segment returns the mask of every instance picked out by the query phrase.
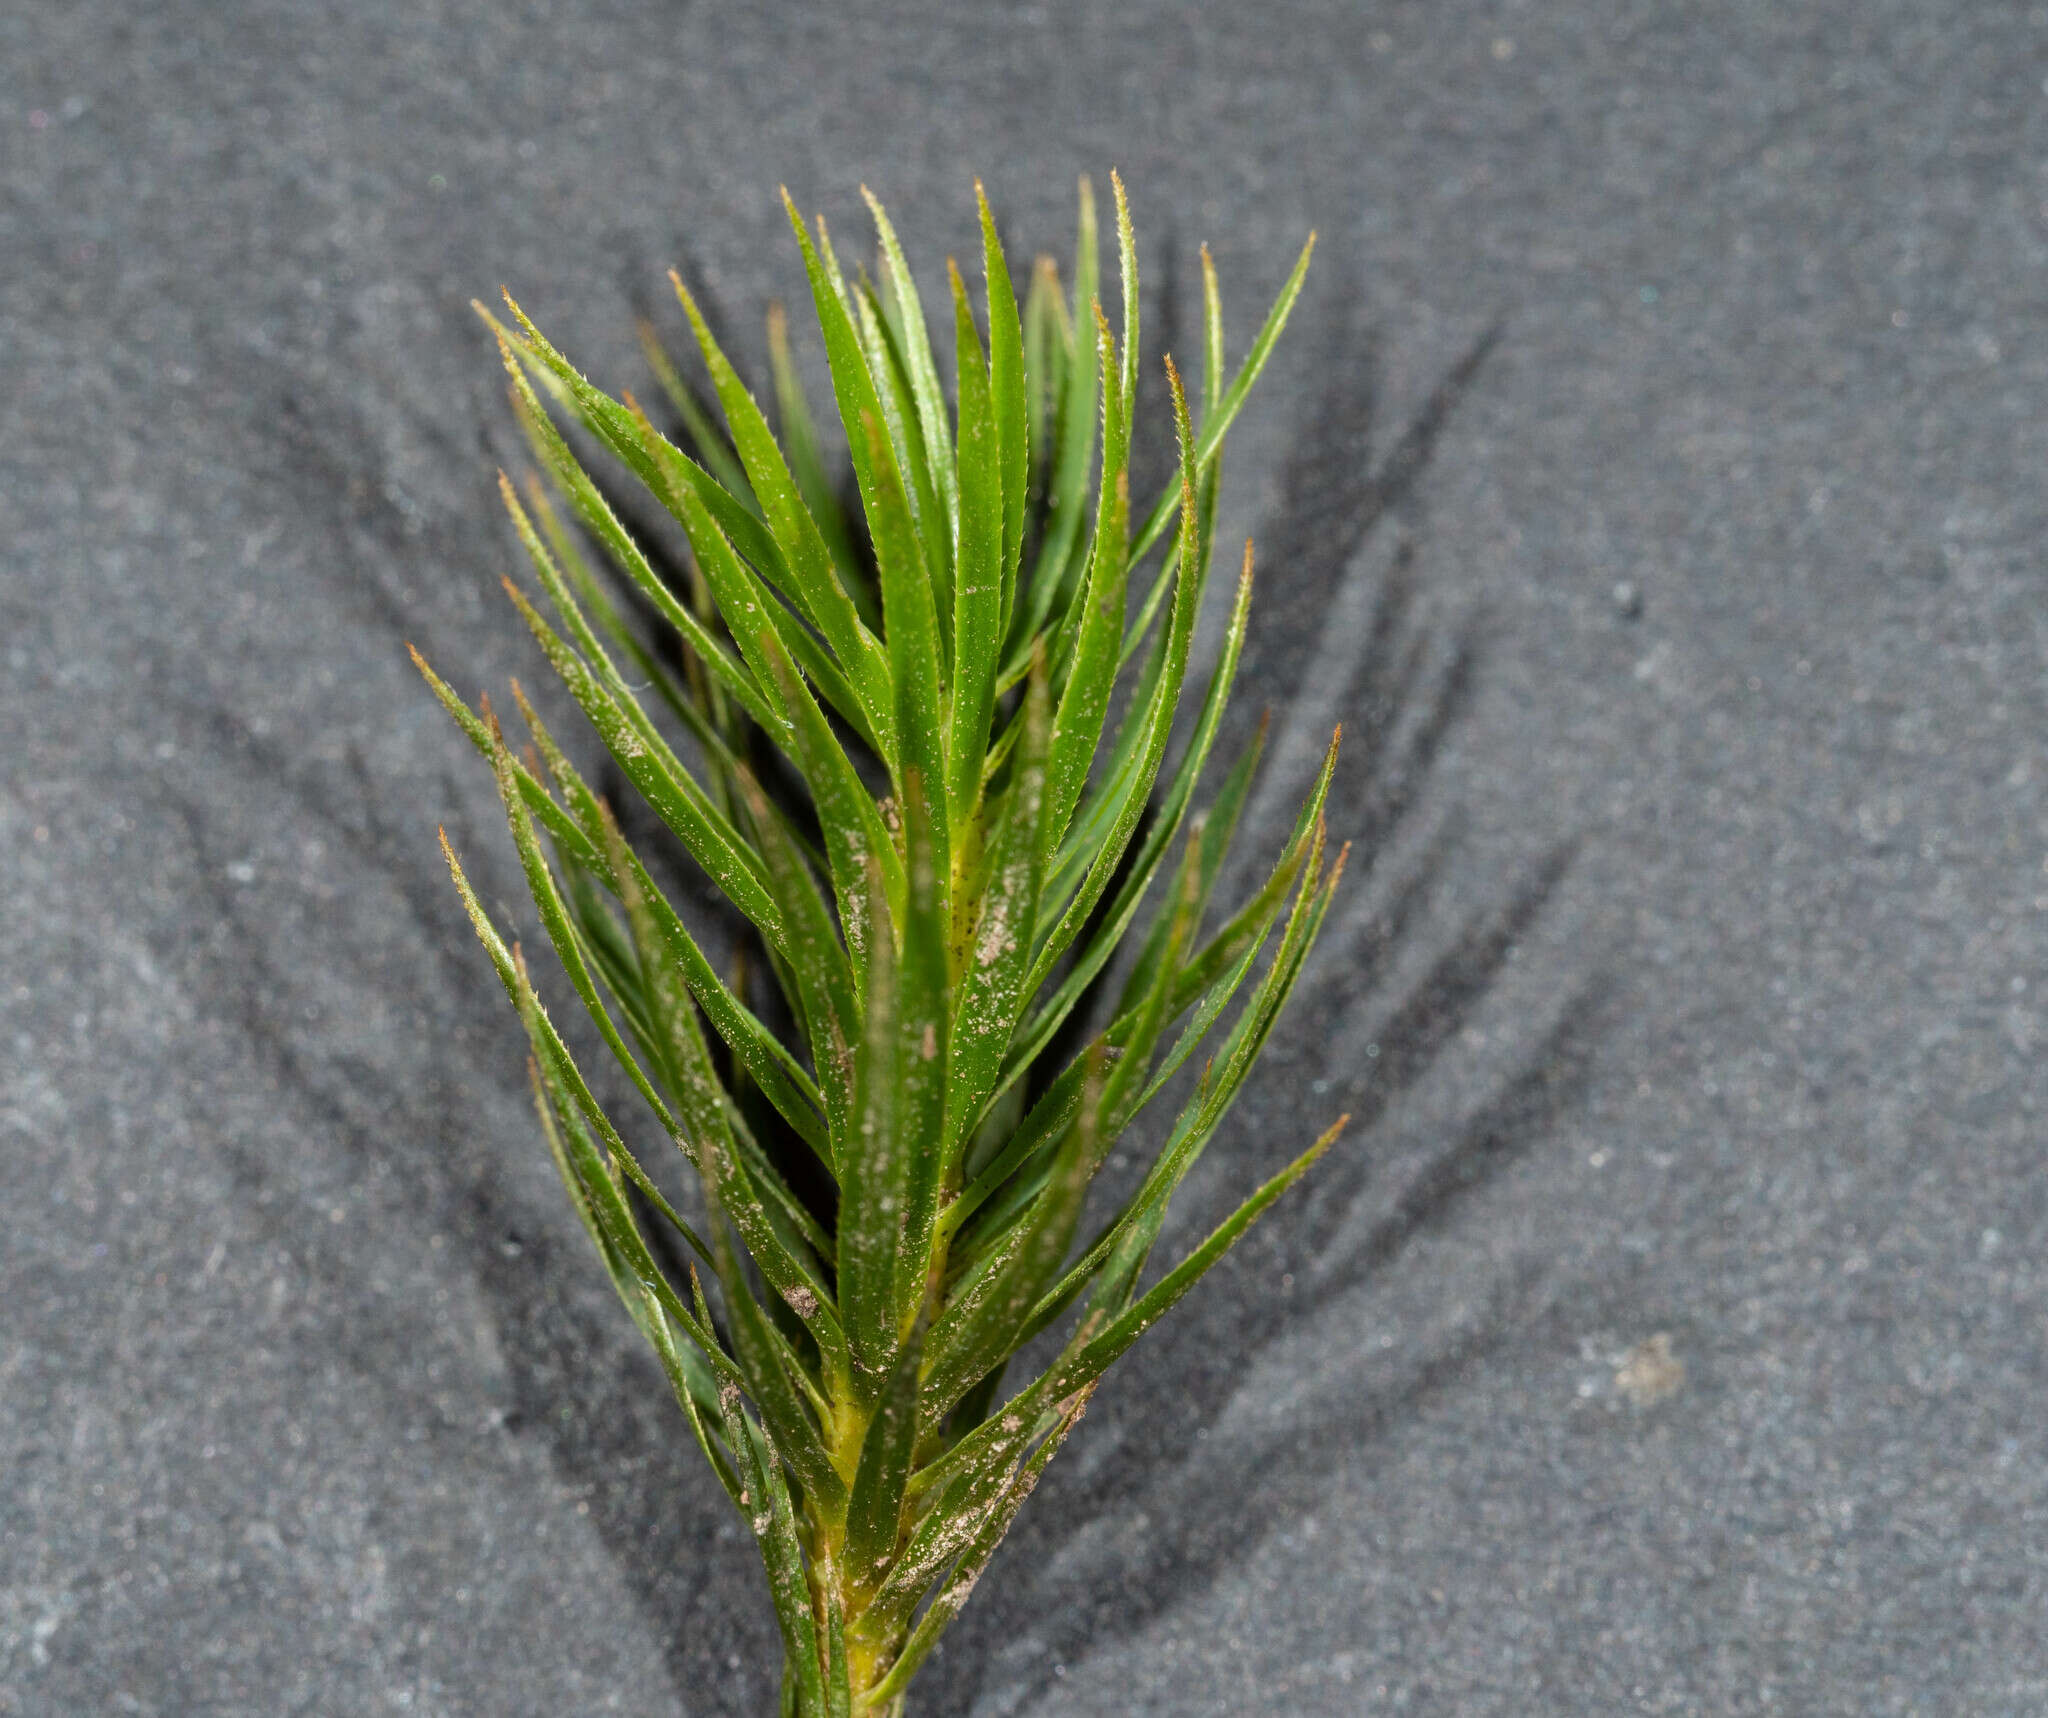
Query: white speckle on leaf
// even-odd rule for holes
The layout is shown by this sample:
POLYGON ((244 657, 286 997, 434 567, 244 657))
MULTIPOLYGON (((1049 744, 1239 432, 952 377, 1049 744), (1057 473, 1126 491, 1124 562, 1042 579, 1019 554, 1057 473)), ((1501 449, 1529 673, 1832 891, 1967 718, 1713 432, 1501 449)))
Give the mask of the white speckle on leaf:
POLYGON ((1015 950, 1017 939, 1009 932, 1007 903, 1000 898, 991 903, 982 925, 976 951, 976 962, 983 967, 993 966, 1001 957, 1015 950))

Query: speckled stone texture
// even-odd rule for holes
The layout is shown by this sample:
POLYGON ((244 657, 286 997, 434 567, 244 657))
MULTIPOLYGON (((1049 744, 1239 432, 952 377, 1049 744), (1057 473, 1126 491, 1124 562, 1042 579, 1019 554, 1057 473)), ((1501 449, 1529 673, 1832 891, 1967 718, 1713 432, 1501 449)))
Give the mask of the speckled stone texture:
POLYGON ((504 283, 599 378, 645 390, 632 313, 681 332, 662 269, 684 264, 758 368, 761 308, 802 285, 774 189, 784 181, 859 253, 861 181, 887 199, 931 292, 947 249, 969 258, 977 171, 1018 247, 1069 252, 1075 175, 1123 169, 1148 270, 1147 335, 1192 354, 1199 241, 1214 246, 1239 351, 1309 226, 1323 241, 1296 323, 1233 442, 1222 537, 1262 545, 1241 723, 1274 709, 1268 839, 1333 720, 1351 733, 1332 824, 1361 842, 1349 903, 1265 1072, 1190 1193, 1182 1236, 1345 1107, 1350 1143, 1112 1378, 928 1677, 932 1714, 2036 1714, 2048 1710, 2043 938, 2048 922, 2043 472, 2048 453, 2048 14, 2002 4, 1423 4, 775 6, 94 2, 0 8, 0 1012, 0 1715, 763 1714, 776 1650, 757 1570, 566 1210, 524 1099, 521 1043, 438 868, 442 821, 509 912, 520 888, 486 777, 404 660, 413 639, 467 691, 542 674, 495 582, 515 561, 490 485, 519 450, 471 298, 504 283))

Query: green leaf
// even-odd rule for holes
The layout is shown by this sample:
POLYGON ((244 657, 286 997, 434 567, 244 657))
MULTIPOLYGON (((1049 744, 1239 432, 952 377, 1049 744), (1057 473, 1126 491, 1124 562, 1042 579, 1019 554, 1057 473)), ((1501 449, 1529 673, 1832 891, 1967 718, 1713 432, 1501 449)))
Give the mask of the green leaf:
POLYGON ((902 912, 906 886, 902 860, 877 807, 773 632, 764 631, 759 642, 788 717, 790 745, 818 813, 839 909, 841 926, 856 984, 864 984, 870 932, 867 922, 867 866, 871 857, 880 862, 892 914, 902 912))
POLYGON ((1138 271, 1134 236, 1125 187, 1119 175, 1112 169, 1111 179, 1116 215, 1123 320, 1122 327, 1123 352, 1119 383, 1124 419, 1129 424, 1135 413, 1138 371, 1140 307, 1138 271))
MULTIPOLYGON (((1206 412, 1197 453, 1197 466, 1206 466, 1220 450, 1223 438, 1264 366, 1298 297, 1317 238, 1312 231, 1238 373, 1212 413, 1206 412)), ((1140 530, 1132 552, 1134 559, 1141 557, 1163 533, 1175 512, 1176 496, 1170 491, 1162 495, 1140 530)), ((1220 362, 1220 336, 1217 348, 1220 362)))
POLYGON ((1031 430, 1025 384, 1025 358, 1022 324, 1004 253, 985 194, 978 179, 976 191, 981 223, 988 327, 990 412, 997 439, 997 459, 1003 508, 1002 583, 999 635, 1008 627, 1021 560, 1028 493, 1031 430))
POLYGON ((823 1718, 851 1718, 852 1706, 849 1679, 850 1668, 845 1636, 844 1616, 834 1581, 828 1578, 819 1582, 824 1591, 827 1633, 823 1718))
MULTIPOLYGON (((502 356, 516 396, 521 421, 539 456, 561 485, 574 508, 619 567, 664 620, 683 637, 729 694, 760 721, 768 710, 755 683, 657 575, 567 445, 540 402, 509 341, 502 345, 502 356)), ((533 534, 503 473, 499 484, 524 542, 533 534)), ((646 421, 619 407, 636 434, 646 421)), ((747 528, 758 533, 759 527, 743 510, 738 511, 747 528)), ((664 466, 654 462, 655 481, 662 484, 664 466)), ((665 450, 678 463, 685 457, 669 446, 665 450)))
POLYGON ((920 1619, 887 1676, 855 1706, 857 1711, 872 1711, 898 1697, 967 1600, 979 1578, 1044 1469, 1085 1411, 1089 1391, 1083 1388, 1065 1405, 1056 1427, 1021 1466, 994 1508, 989 1510, 954 1569, 951 1579, 920 1619))
POLYGON ((767 888, 762 862, 703 792, 634 705, 622 704, 535 610, 522 592, 508 580, 505 588, 554 669, 589 718, 614 760, 733 904, 757 926, 773 946, 781 947, 786 932, 767 888))
POLYGON ((573 822, 544 794, 518 764, 523 797, 529 808, 544 807, 543 821, 557 841, 622 900, 627 887, 636 891, 653 916, 665 942, 667 963, 677 968, 695 1001, 751 1080, 829 1165, 829 1149, 821 1115, 822 1100, 809 1074, 723 982, 636 855, 623 842, 610 842, 608 814, 553 738, 515 680, 513 693, 536 746, 574 814, 573 822))
POLYGON ((728 1325, 740 1367, 775 1448, 819 1510, 830 1519, 846 1507, 846 1486, 833 1466, 769 1318, 756 1300, 730 1240, 722 1216, 714 1216, 715 1267, 729 1316, 728 1325))
POLYGON ((917 1329, 905 1343, 868 1426, 847 1505, 843 1565, 857 1609, 886 1579, 900 1534, 905 1489, 918 1430, 918 1399, 921 1347, 917 1329))
POLYGON ((606 1043, 668 1133, 677 1132, 675 1120, 618 1032, 592 978, 582 945, 540 846, 520 793, 502 731, 486 706, 493 745, 493 761, 500 792, 527 882, 543 925, 573 986, 606 1043))
POLYGON ((645 316, 636 318, 636 332, 643 354, 668 401, 684 423, 699 458, 715 481, 736 498, 745 498, 750 488, 746 472, 727 439, 719 434, 694 391, 682 378, 653 325, 645 316))
POLYGON ((1005 565, 1003 472, 989 379, 963 281, 956 266, 948 265, 954 305, 959 405, 958 467, 956 476, 958 531, 955 567, 953 674, 946 748, 946 781, 955 850, 962 842, 982 786, 982 767, 989 742, 1002 637, 1005 565))
POLYGON ((853 308, 881 408, 881 421, 893 454, 891 462, 901 477, 938 620, 937 633, 942 649, 949 646, 952 585, 953 520, 944 511, 933 476, 933 458, 926 446, 901 345, 877 290, 864 277, 853 294, 853 308))
POLYGON ((599 1107, 532 990, 519 950, 507 950, 481 907, 443 831, 442 848, 471 921, 496 966, 502 982, 527 1021, 538 1066, 560 1108, 570 1103, 599 1132, 611 1161, 619 1164, 638 1188, 684 1238, 701 1252, 703 1244, 649 1177, 599 1107))
POLYGON ((1224 330, 1219 287, 1213 259, 1205 242, 1200 249, 1204 303, 1203 330, 1204 341, 1203 408, 1205 423, 1211 420, 1220 407, 1224 385, 1224 330))
MULTIPOLYGON (((1194 909, 1198 919, 1210 898, 1232 839, 1263 749, 1269 723, 1263 716, 1254 736, 1235 762, 1202 820, 1199 838, 1201 861, 1194 909)), ((1165 958, 1165 947, 1172 924, 1172 915, 1159 913, 1129 974, 1116 1012, 1120 1015, 1132 1009, 1165 958)))
POLYGON ((968 1388, 1015 1350, 1017 1334, 1070 1248, 1088 1187, 1103 1150, 1099 1127, 1102 1090, 1108 1064, 1098 1051, 1086 1079, 1078 1113, 1031 1213, 953 1289, 930 1334, 921 1414, 925 1425, 937 1425, 968 1388))
POLYGON ((1027 418, 1027 445, 1030 494, 1041 501, 1048 490, 1054 415, 1063 381, 1070 338, 1056 267, 1049 257, 1039 257, 1034 265, 1023 316, 1024 378, 1027 418))
POLYGON ((1126 1213, 1148 1212, 1154 1229, 1175 1189, 1193 1165, 1231 1107, 1273 1023, 1296 982, 1342 872, 1342 859, 1326 884, 1320 876, 1321 838, 1320 823, 1288 925, 1262 984, 1227 1037, 1219 1060, 1213 1060, 1196 1095, 1192 1097, 1126 1213))
MULTIPOLYGON (((730 773, 738 762, 706 697, 690 695, 665 663, 658 660, 638 631, 619 610, 556 510, 538 473, 534 473, 526 484, 526 504, 560 567, 564 569, 580 606, 594 614, 598 628, 627 657, 642 680, 653 686, 662 701, 706 754, 706 762, 715 783, 730 773)), ((715 790, 712 797, 729 816, 729 810, 715 790)))
POLYGON ((876 862, 869 870, 869 954, 863 1032, 854 1056, 854 1121, 851 1129, 834 1140, 840 1195, 837 1223, 839 1305, 846 1329, 856 1389, 871 1403, 894 1365, 896 1349, 896 1270, 909 1174, 908 1154, 901 1146, 902 1109, 898 1072, 898 972, 894 924, 876 862))
MULTIPOLYGON (((475 896, 443 832, 441 845, 468 915, 519 1012, 533 1048, 533 1065, 547 1100, 564 1127, 554 1140, 568 1144, 565 1156, 609 1250, 616 1253, 628 1271, 662 1303, 724 1379, 736 1376, 707 1324, 693 1317, 654 1263, 625 1202, 617 1174, 622 1167, 658 1208, 665 1206, 590 1094, 539 1002, 518 950, 507 950, 475 896), (602 1137, 602 1151, 592 1141, 584 1120, 602 1137)), ((669 1213, 688 1239, 691 1232, 669 1213)))
MULTIPOLYGON (((1123 1010, 1099 1040, 1106 1052, 1127 1058, 1119 1072, 1116 1128, 1127 1126, 1189 1059, 1243 983, 1311 853, 1307 847, 1289 847, 1269 882, 1237 920, 1184 969, 1164 958, 1152 988, 1123 1010), (1180 1014, 1191 1000, 1198 1004, 1168 1055, 1153 1069, 1143 1090, 1133 1100, 1122 1096, 1146 1067, 1160 1027, 1180 1014), (1235 963, 1220 969, 1213 964, 1220 954, 1235 963), (1193 985, 1206 977, 1205 990, 1193 985)), ((956 1259, 971 1260, 1003 1234, 1043 1184, 1046 1142, 1074 1111, 1086 1052, 1064 1070, 1005 1149, 948 1210, 969 1213, 1001 1191, 974 1222, 964 1224, 953 1251, 956 1259)), ((1171 926, 1163 953, 1172 956, 1185 936, 1195 903, 1184 895, 1178 911, 1161 915, 1171 926)), ((1162 1151, 1162 1162, 1184 1142, 1195 1121, 1190 1110, 1162 1151)), ((1098 1240, 1075 1271, 1084 1276, 1100 1260, 1106 1243, 1098 1240)), ((1293 983, 1287 963, 1277 961, 1272 980, 1293 983)), ((1034 1334, 1058 1309, 1042 1307, 1032 1323, 1034 1334)), ((1132 1209, 1151 1195, 1155 1184, 1149 1180, 1132 1201, 1132 1209)), ((1226 1048, 1225 1057, 1253 1023, 1250 1015, 1226 1048)))
POLYGON ((1077 1113, 1088 1055, 1099 1045, 1111 1057, 1119 1053, 1106 1032, 1094 1040, 1051 1081, 1010 1136, 984 1163, 970 1163, 971 1181, 947 1207, 943 1219, 947 1234, 960 1237, 951 1242, 951 1262, 956 1269, 972 1262, 990 1236, 1005 1227, 1003 1218, 969 1227, 968 1219, 1023 1169, 1056 1148, 1077 1113))
POLYGON ((556 351, 507 293, 506 301, 521 330, 508 330, 479 303, 471 303, 505 350, 525 361, 555 400, 672 510, 678 481, 692 488, 755 563, 770 568, 777 561, 773 542, 750 507, 658 433, 645 416, 600 392, 556 351))
POLYGON ((1032 957, 1043 868, 1042 813, 1050 726, 1049 697, 1042 652, 1035 655, 1021 718, 1023 738, 990 849, 988 880, 974 917, 951 1026, 950 1069, 944 1140, 948 1170, 955 1163, 994 1090, 1020 1009, 1027 998, 1022 985, 1032 957))
MULTIPOLYGON (((896 780, 899 796, 906 796, 912 772, 935 787, 945 782, 940 647, 933 598, 907 505, 879 422, 869 415, 860 424, 877 477, 876 499, 870 511, 881 583, 886 639, 896 697, 896 726, 899 739, 896 780)), ((933 802, 934 832, 941 850, 950 852, 943 796, 933 802)))
POLYGON ((826 469, 801 379, 790 348, 786 315, 780 302, 770 304, 767 316, 767 334, 782 442, 806 507, 827 544, 834 565, 863 622, 870 630, 880 625, 868 581, 862 576, 863 562, 837 488, 826 469))
POLYGON ((738 780, 770 876, 770 885, 787 930, 784 952, 795 982, 800 1023, 808 1032, 815 1072, 835 1139, 848 1126, 852 1107, 851 1054, 860 1021, 846 956, 815 878, 791 843, 785 837, 762 789, 750 773, 743 773, 738 780))
POLYGON ((902 330, 901 348, 937 495, 949 527, 957 519, 959 499, 951 468, 952 448, 948 435, 945 403, 921 303, 912 274, 893 227, 879 201, 863 186, 860 191, 874 219, 902 330))
MULTIPOLYGON (((1120 395, 1113 391, 1106 399, 1100 504, 1072 662, 1054 721, 1047 770, 1046 802, 1041 839, 1049 851, 1065 831, 1098 746, 1114 680, 1125 617, 1129 488, 1129 427, 1120 395)), ((1096 308, 1101 366, 1106 373, 1114 359, 1114 339, 1096 308)))
POLYGON ((1160 1282, 1084 1345, 1075 1360, 1060 1370, 1062 1388, 1087 1388, 1207 1273, 1265 1211, 1315 1164, 1348 1124, 1349 1116, 1342 1116, 1308 1150, 1264 1184, 1160 1282))
MULTIPOLYGON (((879 686, 872 685, 879 660, 879 645, 863 631, 858 641, 868 654, 855 658, 855 673, 864 681, 861 690, 795 611, 785 607, 786 594, 767 595, 771 587, 749 568, 728 531, 692 493, 680 490, 672 509, 696 557, 689 574, 706 592, 705 614, 716 613, 729 627, 751 632, 760 619, 769 623, 821 693, 871 748, 885 753, 892 743, 886 677, 879 686), (871 715, 871 699, 881 712, 879 722, 871 715)), ((759 722, 774 707, 757 679, 751 681, 758 704, 741 705, 759 722)), ((779 741, 781 736, 771 719, 764 723, 779 741)), ((748 665, 758 675, 758 665, 749 658, 748 665)))
POLYGON ((926 1297, 934 1223, 944 1169, 943 1128, 948 1081, 949 1043, 947 936, 949 922, 943 887, 945 852, 922 780, 914 773, 908 777, 904 813, 909 904, 901 940, 897 1012, 898 1150, 908 1158, 900 1248, 895 1284, 896 1332, 906 1334, 926 1297))
MULTIPOLYGON (((879 557, 881 551, 879 514, 883 503, 877 490, 885 469, 893 479, 894 504, 906 520, 909 506, 903 495, 903 476, 895 467, 895 456, 885 436, 879 444, 861 427, 871 421, 878 426, 883 423, 883 405, 846 300, 844 286, 835 261, 828 265, 829 247, 820 222, 820 246, 815 246, 786 188, 781 192, 787 215, 801 250, 827 352, 828 366, 863 505, 879 557)), ((888 529, 900 535, 902 522, 892 516, 888 529)), ((909 534, 910 542, 917 541, 914 527, 909 534)))
MULTIPOLYGON (((640 1280, 612 1240, 563 1139, 566 1132, 580 1131, 580 1123, 572 1112, 558 1118, 536 1060, 529 1056, 528 1071, 537 1117, 570 1202, 600 1255, 623 1304, 661 1360, 677 1398, 689 1413, 697 1406, 715 1408, 718 1385, 713 1368, 695 1344, 677 1345, 658 1297, 640 1280)), ((706 1442, 704 1453, 723 1483, 729 1482, 730 1468, 706 1442)), ((579 1161, 595 1161, 596 1154, 585 1133, 580 1141, 579 1161)))
POLYGON ((1224 926, 1176 980, 1176 1005, 1181 1008, 1213 980, 1215 974, 1237 957, 1237 951, 1255 936, 1253 927, 1266 918, 1268 902, 1275 903, 1287 892, 1318 835, 1323 811, 1335 769, 1342 729, 1334 733, 1317 779, 1300 810, 1280 860, 1264 887, 1224 926))
POLYGON ((767 1448, 734 1389, 722 1399, 729 1446, 735 1450, 742 1482, 741 1505, 746 1511, 767 1572, 771 1596, 784 1639, 786 1662, 794 1669, 799 1685, 800 1711, 820 1711, 824 1697, 822 1667, 810 1597, 792 1503, 772 1450, 767 1448))
MULTIPOLYGON (((891 698, 887 659, 879 642, 868 633, 835 570, 832 555, 758 406, 717 344, 695 301, 673 270, 670 277, 702 350, 750 482, 791 577, 790 595, 803 617, 819 630, 845 672, 873 732, 888 733, 891 698)), ((737 630, 741 620, 721 603, 728 621, 737 630)))
MULTIPOLYGON (((1206 552, 1200 542, 1189 460, 1190 440, 1180 380, 1169 362, 1168 369, 1182 434, 1184 511, 1181 563, 1184 575, 1177 581, 1173 620, 1164 647, 1164 665, 1142 729, 1144 741, 1134 776, 1103 845, 1095 853, 1080 892, 1040 941, 1026 989, 1035 992, 1085 923, 1114 875, 1144 807, 1138 782, 1148 785, 1163 756, 1192 644, 1202 594, 1197 576, 1206 565, 1206 552)), ((1176 831, 1174 820, 1158 825, 1146 849, 1150 863, 1134 867, 1105 926, 1020 1035, 1005 1067, 1011 1078, 1039 1053, 1110 956, 1150 882, 1153 868, 1176 831)), ((1219 702, 1234 662, 1227 656, 1211 687, 1219 702)))
MULTIPOLYGON (((1247 1042, 1264 1041, 1259 1022, 1269 1020, 1298 975, 1302 949, 1284 948, 1276 958, 1264 987, 1225 1047, 1225 1070, 1219 1079, 1212 1063, 1144 1180, 1061 1281, 1034 1309, 1023 1340, 1029 1341, 1058 1318, 1082 1288, 1098 1278, 1093 1307, 1102 1314, 1114 1317, 1128 1302, 1175 1191, 1223 1119, 1249 1066, 1239 1053, 1247 1042)), ((1124 1117, 1126 1121, 1149 1103, 1206 1035, 1251 968, 1281 903, 1276 901, 1255 942, 1245 949, 1234 968, 1215 981, 1178 1041, 1124 1117)), ((1329 895, 1320 895, 1308 930, 1311 941, 1329 895)))
POLYGON ((1096 211, 1089 179, 1080 179, 1081 212, 1072 311, 1065 338, 1047 481, 1048 528, 1034 569, 1024 609, 1027 637, 1041 628, 1068 592, 1070 566, 1077 562, 1085 521, 1089 469, 1093 459, 1098 411, 1098 345, 1092 334, 1098 288, 1096 211))
POLYGON ((711 1197, 736 1226, 761 1275, 804 1324, 830 1364, 844 1365, 845 1339, 817 1272, 789 1245, 752 1182, 734 1140, 724 1095, 710 1060, 682 974, 662 959, 664 944, 654 915, 632 880, 616 825, 609 825, 614 875, 622 878, 621 896, 666 1051, 666 1078, 683 1131, 675 1141, 697 1169, 711 1197))

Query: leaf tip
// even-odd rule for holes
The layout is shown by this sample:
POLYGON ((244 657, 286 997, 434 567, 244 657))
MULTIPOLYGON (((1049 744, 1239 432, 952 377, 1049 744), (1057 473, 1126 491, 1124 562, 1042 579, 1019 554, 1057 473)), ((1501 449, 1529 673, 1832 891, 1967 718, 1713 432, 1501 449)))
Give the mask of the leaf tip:
POLYGON ((672 267, 668 272, 668 277, 680 303, 694 326, 701 322, 701 313, 696 300, 678 270, 672 267))
POLYGON ((466 893, 466 878, 445 826, 438 826, 437 831, 440 846, 447 864, 459 890, 466 893))

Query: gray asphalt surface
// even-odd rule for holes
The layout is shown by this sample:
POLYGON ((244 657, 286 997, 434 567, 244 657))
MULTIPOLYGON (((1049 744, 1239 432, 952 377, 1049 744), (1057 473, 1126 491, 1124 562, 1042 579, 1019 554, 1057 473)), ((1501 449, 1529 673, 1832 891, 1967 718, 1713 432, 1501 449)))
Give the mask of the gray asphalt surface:
POLYGON ((1334 719, 1355 736, 1333 820, 1371 860, 1269 1067, 1193 1191, 1186 1231, 1344 1107, 1360 1121, 1327 1172, 1112 1379, 929 1677, 928 1714, 2040 1713, 2048 1710, 2047 1176, 2041 1151, 2048 883, 2043 457, 2048 454, 2048 14, 2008 5, 835 6, 177 4, 0 12, 0 872, 0 1714, 760 1714, 775 1651, 757 1571, 566 1211, 524 1101, 520 1042, 441 875, 432 832, 444 821, 497 899, 519 892, 486 777, 404 660, 413 639, 468 692, 541 673, 495 583, 514 560, 491 475, 517 454, 490 349, 466 302, 504 283, 601 380, 646 390, 633 311, 680 331, 661 271, 688 266, 757 364, 761 307, 802 289, 775 186, 857 234, 861 181, 885 197, 927 282, 970 244, 977 172, 1019 247, 1069 253, 1075 175, 1123 169, 1149 274, 1148 333, 1192 353, 1199 240, 1213 244, 1239 350, 1308 227, 1323 234, 1310 291, 1233 444, 1223 541, 1256 534, 1264 573, 1241 703, 1275 711, 1271 829, 1334 719))

